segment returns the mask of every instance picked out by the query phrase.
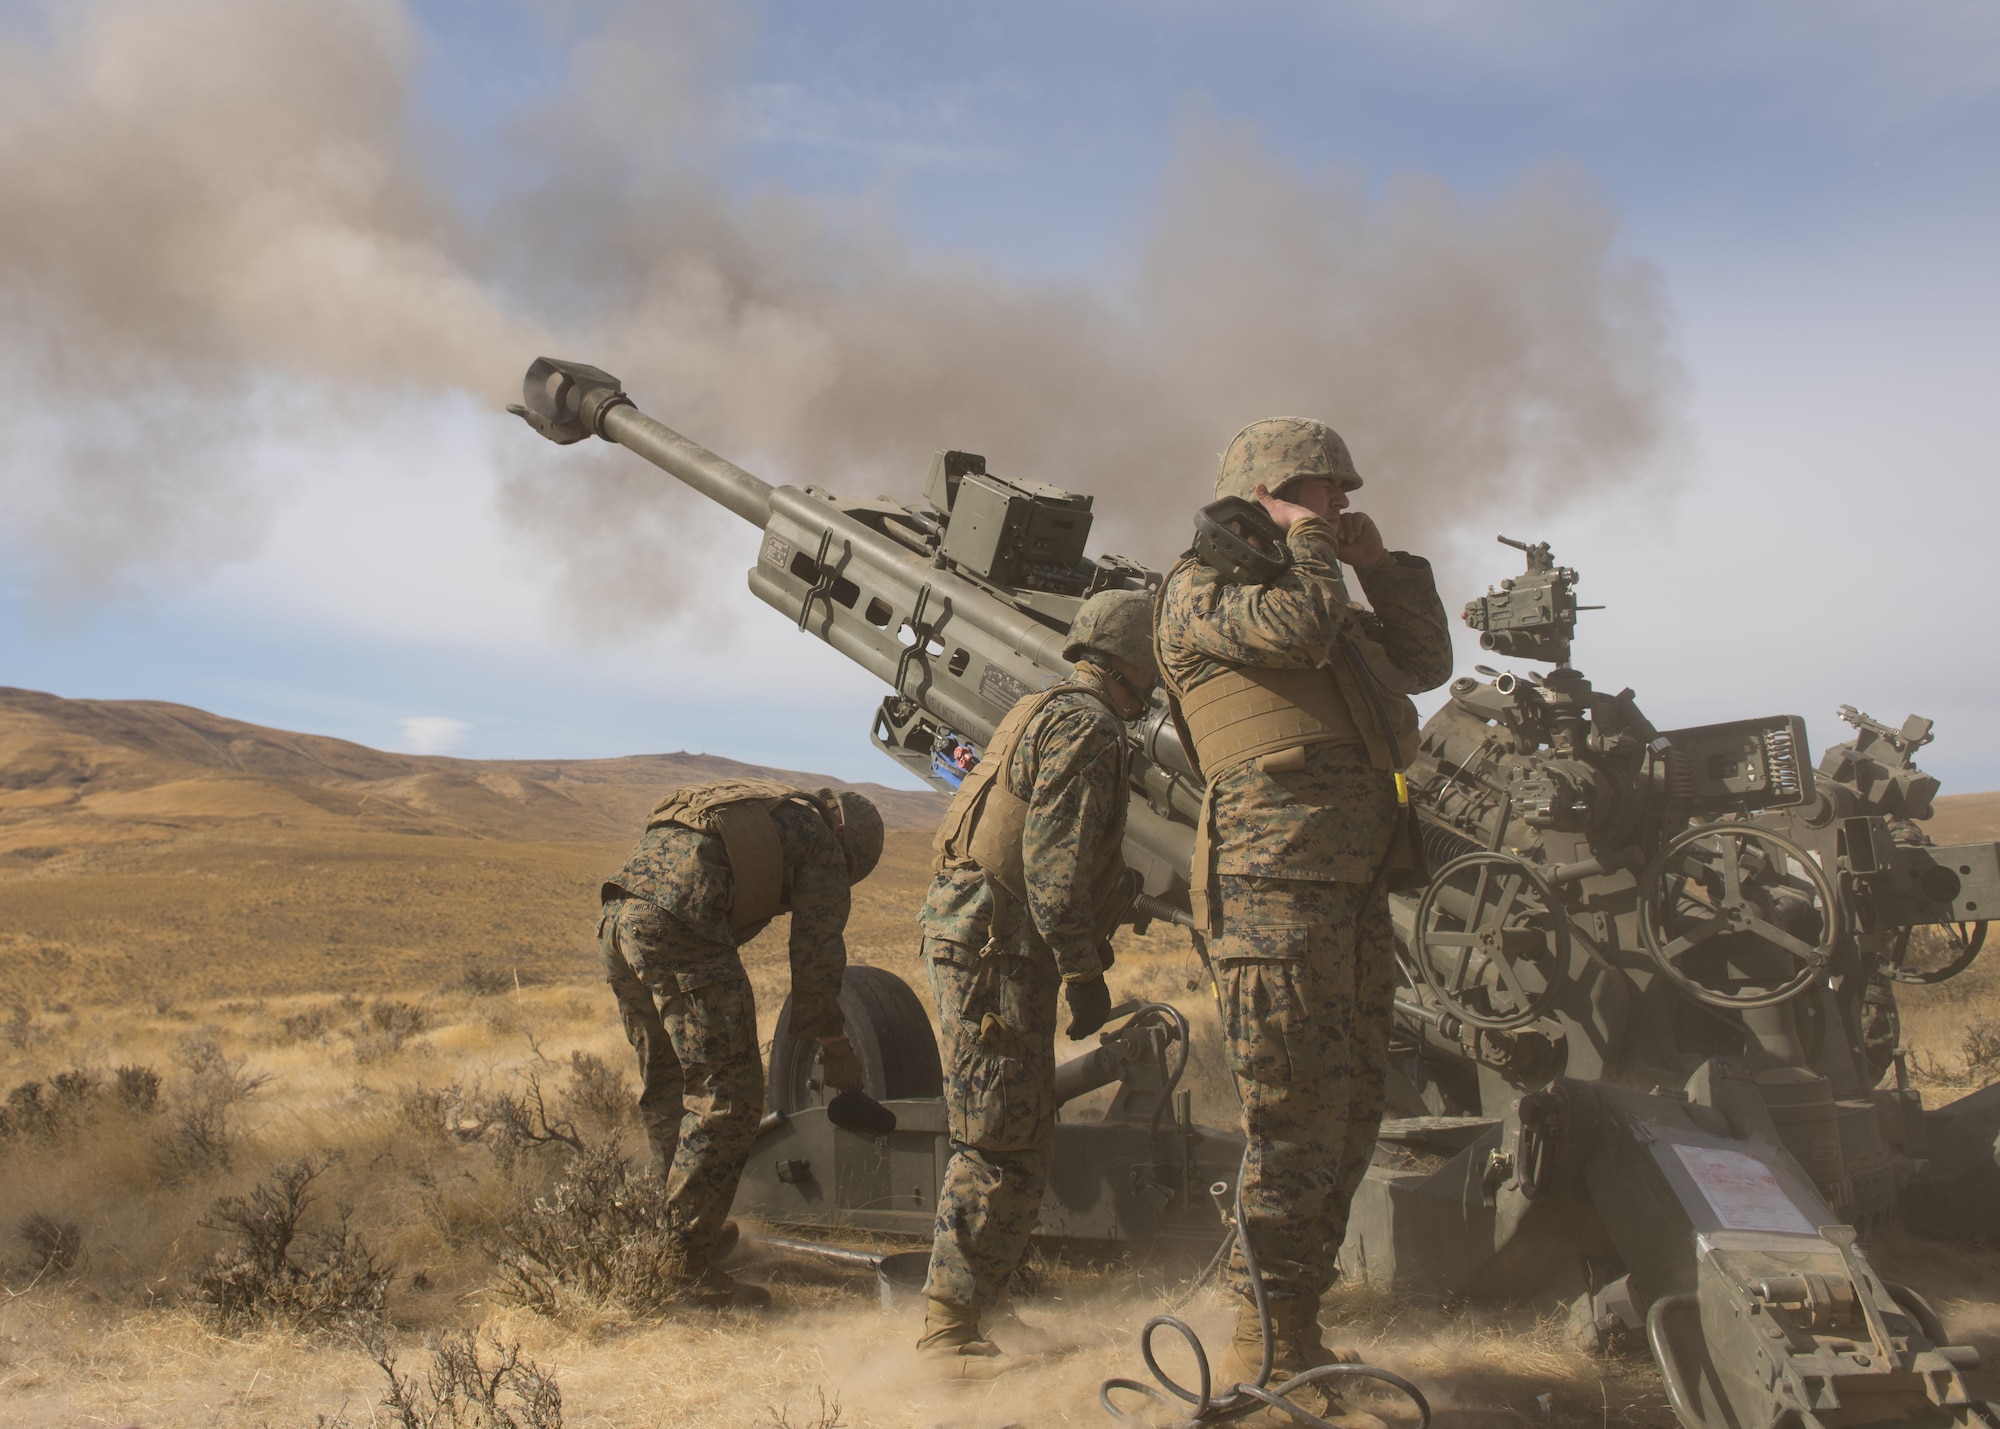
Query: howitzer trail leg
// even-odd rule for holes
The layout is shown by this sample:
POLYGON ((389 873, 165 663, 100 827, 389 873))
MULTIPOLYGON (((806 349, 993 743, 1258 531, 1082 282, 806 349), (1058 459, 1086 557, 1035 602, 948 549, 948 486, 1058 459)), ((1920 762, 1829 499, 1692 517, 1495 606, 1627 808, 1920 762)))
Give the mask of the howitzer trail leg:
POLYGON ((683 1072, 652 990, 642 981, 623 948, 615 913, 606 915, 601 926, 600 941, 608 981, 618 1005, 625 1034, 636 1055, 642 1084, 638 1107, 649 1148, 650 1167, 654 1173, 665 1178, 674 1162, 683 1114, 683 1072))

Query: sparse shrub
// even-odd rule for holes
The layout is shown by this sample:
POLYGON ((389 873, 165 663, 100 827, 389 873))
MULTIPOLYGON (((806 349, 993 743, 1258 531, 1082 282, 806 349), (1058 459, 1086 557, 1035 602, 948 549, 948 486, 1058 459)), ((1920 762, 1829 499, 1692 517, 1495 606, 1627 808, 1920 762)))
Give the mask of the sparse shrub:
POLYGON ((657 1176, 633 1173, 615 1142, 585 1150, 572 1158, 549 1195, 517 1206, 499 1225, 497 1243, 489 1248, 500 1270, 502 1296, 540 1314, 557 1315, 573 1307, 616 1308, 639 1314, 653 1313, 672 1303, 682 1291, 684 1266, 667 1233, 668 1217, 665 1184, 657 1176))
POLYGON ((572 1119, 551 1116, 537 1071, 522 1074, 523 1091, 516 1093, 450 1084, 434 1088, 419 1084, 399 1094, 399 1113, 405 1122, 425 1136, 443 1135, 458 1141, 484 1143, 504 1170, 511 1170, 522 1152, 535 1148, 561 1145, 573 1151, 583 1151, 585 1142, 572 1119))
POLYGON ((268 1074, 248 1074, 245 1059, 229 1057, 212 1036, 196 1035, 183 1038, 175 1059, 187 1077, 182 1094, 175 1099, 175 1116, 163 1148, 172 1167, 193 1175, 215 1167, 226 1167, 237 1130, 237 1108, 270 1081, 268 1074))
POLYGON ((0 1038, 17 1051, 27 1051, 39 1040, 37 1028, 29 1011, 24 1005, 15 1004, 11 1009, 4 1026, 0 1026, 0 1038))
POLYGON ((280 1040, 289 1043, 316 1041, 332 1029, 336 1019, 332 1006, 318 1005, 280 1018, 280 1040))
POLYGON ((790 1418, 790 1405, 767 1409, 770 1429, 845 1429, 846 1424, 837 1395, 829 1401, 823 1389, 816 1387, 817 1410, 809 1420, 797 1425, 790 1418))
POLYGON ((308 1157, 275 1168, 269 1178, 245 1195, 218 1198, 201 1226, 235 1233, 236 1244, 215 1254, 196 1279, 196 1296, 220 1326, 229 1330, 267 1321, 300 1328, 328 1328, 380 1318, 394 1267, 381 1263, 349 1225, 351 1208, 337 1207, 333 1225, 302 1233, 304 1214, 319 1199, 311 1188, 328 1163, 308 1157))
POLYGON ((493 996, 512 990, 518 986, 518 978, 501 969, 484 964, 468 961, 463 965, 458 982, 459 989, 475 996, 493 996))
POLYGON ((587 1128, 602 1134, 613 1133, 637 1119, 635 1095, 623 1075, 592 1054, 577 1049, 571 1053, 569 1079, 561 1095, 562 1106, 587 1128))
POLYGON ((458 1331, 426 1340, 432 1362, 424 1380, 398 1374, 395 1353, 383 1342, 372 1348, 390 1386, 379 1405, 401 1429, 562 1429, 562 1398, 556 1379, 522 1354, 519 1342, 504 1342, 496 1336, 488 1340, 491 1361, 482 1360, 479 1344, 471 1331, 458 1331))
POLYGON ((74 1222, 57 1220, 37 1211, 25 1217, 17 1228, 17 1235, 27 1252, 27 1270, 37 1277, 50 1273, 63 1274, 73 1269, 81 1252, 82 1236, 74 1222))
POLYGON ((358 1026, 346 1030, 345 1035, 352 1041, 356 1060, 362 1062, 376 1061, 398 1053, 430 1026, 429 1014, 422 1007, 398 1000, 378 998, 368 1005, 365 1016, 358 1026))
POLYGON ((145 1115, 157 1113, 162 1078, 158 1072, 149 1066, 129 1064, 120 1066, 113 1071, 112 1093, 121 1106, 132 1112, 145 1115))
POLYGON ((47 1079, 24 1082, 12 1089, 0 1109, 0 1140, 26 1135, 51 1140, 76 1133, 111 1105, 143 1115, 156 1109, 158 1076, 147 1068, 119 1067, 108 1086, 100 1074, 83 1068, 73 1068, 47 1079), (151 1098, 147 1097, 143 1077, 152 1077, 151 1098))
POLYGON ((1986 1086, 2000 1077, 2000 1022, 1990 1017, 1979 1016, 1972 1019, 1961 1034, 1960 1051, 1965 1061, 1967 1078, 1986 1086))

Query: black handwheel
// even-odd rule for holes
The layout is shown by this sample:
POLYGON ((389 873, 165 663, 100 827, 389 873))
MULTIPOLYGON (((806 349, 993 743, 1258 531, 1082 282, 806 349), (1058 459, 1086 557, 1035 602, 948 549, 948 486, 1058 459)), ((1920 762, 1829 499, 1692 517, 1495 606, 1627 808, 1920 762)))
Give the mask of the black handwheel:
MULTIPOLYGON (((839 1001, 844 1027, 862 1070, 865 1092, 877 1100, 942 1096, 942 1070, 937 1044, 923 1002, 903 979, 884 969, 851 965, 845 970, 839 1001)), ((821 1085, 821 1054, 817 1042, 792 1032, 792 1001, 788 994, 777 1021, 770 1060, 767 1103, 770 1111, 789 1113, 825 1104, 833 1095, 821 1085)))
POLYGON ((1899 932, 1894 950, 1894 966, 1890 975, 1896 982, 1915 985, 1931 985, 1945 981, 1965 971, 1977 957, 1986 940, 1988 923, 1981 921, 1973 923, 1943 923, 1948 956, 1944 964, 1935 968, 1921 968, 1904 962, 1915 929, 1905 928, 1899 932))
POLYGON ((1831 884, 1818 862, 1796 844, 1771 831, 1749 824, 1716 823, 1689 827, 1665 845, 1642 877, 1639 921, 1643 942, 1657 966, 1677 986, 1707 1005, 1738 1010, 1775 1006, 1799 994, 1818 980, 1834 948, 1838 904, 1831 884), (1813 942, 1779 925, 1777 905, 1782 901, 1817 918, 1818 931, 1813 942), (1725 966, 1702 975, 1683 966, 1683 960, 1703 949, 1722 958, 1725 966), (1746 947, 1753 958, 1773 963, 1782 957, 1788 970, 1771 976, 1741 968, 1746 947))
POLYGON ((1508 1030, 1528 1025, 1549 1012, 1567 979, 1572 944, 1568 918, 1554 889, 1541 872, 1511 853, 1479 850, 1453 860, 1437 871, 1418 904, 1412 936, 1414 963, 1427 988, 1455 1016, 1472 1026, 1489 1030, 1508 1030))

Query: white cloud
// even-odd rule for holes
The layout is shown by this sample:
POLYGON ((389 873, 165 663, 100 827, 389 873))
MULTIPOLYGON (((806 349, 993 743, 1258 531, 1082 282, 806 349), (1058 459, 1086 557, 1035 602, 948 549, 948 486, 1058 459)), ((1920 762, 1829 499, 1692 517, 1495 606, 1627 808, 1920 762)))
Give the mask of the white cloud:
POLYGON ((463 721, 441 716, 412 716, 399 721, 403 742, 410 752, 423 755, 448 754, 462 747, 471 726, 463 721))

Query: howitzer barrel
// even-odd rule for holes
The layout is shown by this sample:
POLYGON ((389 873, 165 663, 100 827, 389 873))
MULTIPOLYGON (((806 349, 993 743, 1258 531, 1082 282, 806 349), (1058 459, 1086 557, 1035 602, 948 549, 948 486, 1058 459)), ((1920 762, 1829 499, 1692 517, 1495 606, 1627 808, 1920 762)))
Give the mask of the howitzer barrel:
MULTIPOLYGON (((524 380, 524 403, 511 408, 544 437, 564 445, 595 435, 626 447, 711 500, 787 542, 787 549, 825 555, 828 573, 860 584, 866 595, 886 601, 890 615, 881 622, 829 621, 815 634, 900 692, 914 670, 895 634, 898 619, 916 620, 919 592, 927 591, 933 618, 941 609, 1047 676, 1061 676, 1070 666, 1062 657, 1065 635, 859 521, 817 490, 771 485, 637 409, 615 376, 587 364, 544 357, 531 364, 524 380)), ((750 586, 756 596, 808 626, 814 594, 794 588, 802 583, 787 564, 775 567, 761 560, 751 573, 750 586)), ((1006 710, 930 689, 924 701, 961 726, 963 735, 983 742, 1006 710)))
POLYGON ((627 404, 605 411, 600 428, 601 436, 629 449, 738 516, 762 528, 769 520, 772 507, 773 486, 627 404))

